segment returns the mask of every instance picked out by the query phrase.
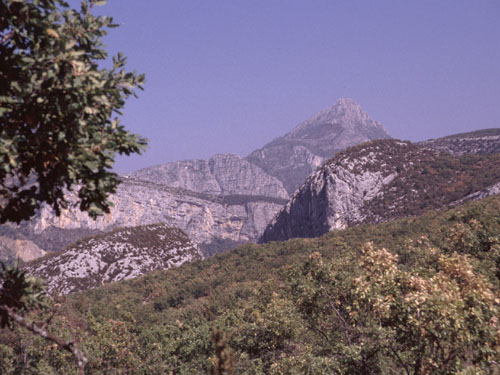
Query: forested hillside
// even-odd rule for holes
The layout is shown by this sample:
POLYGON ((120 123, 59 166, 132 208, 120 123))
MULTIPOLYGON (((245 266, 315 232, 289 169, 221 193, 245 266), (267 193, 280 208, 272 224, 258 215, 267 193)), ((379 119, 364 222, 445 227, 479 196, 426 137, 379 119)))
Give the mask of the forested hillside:
MULTIPOLYGON (((494 196, 447 211, 428 212, 421 216, 375 225, 361 225, 313 239, 296 239, 281 243, 255 244, 244 245, 230 252, 163 272, 155 272, 134 280, 112 284, 53 303, 34 317, 38 319, 54 314, 49 328, 64 337, 74 336, 81 340, 80 346, 89 356, 87 374, 204 374, 216 365, 227 370, 226 374, 452 374, 497 374, 500 355, 500 196, 494 196)), ((34 368, 34 373, 76 373, 76 367, 72 358, 44 341, 20 331, 4 332, 0 336, 0 368, 7 374, 20 367, 34 368)))

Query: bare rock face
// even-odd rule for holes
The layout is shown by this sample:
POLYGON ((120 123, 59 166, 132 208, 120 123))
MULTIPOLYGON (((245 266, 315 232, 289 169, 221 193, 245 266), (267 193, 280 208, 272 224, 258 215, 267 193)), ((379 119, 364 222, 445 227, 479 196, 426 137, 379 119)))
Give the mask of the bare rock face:
POLYGON ((36 245, 32 241, 24 239, 17 239, 11 238, 4 236, 0 236, 0 253, 1 257, 5 262, 10 263, 14 263, 18 259, 22 260, 23 262, 27 262, 33 260, 42 256, 47 253, 41 249, 36 245))
POLYGON ((130 227, 149 224, 162 223, 184 230, 190 238, 200 244, 209 243, 216 238, 225 239, 238 243, 256 241, 270 220, 286 201, 278 198, 239 195, 217 196, 193 192, 131 178, 126 178, 111 199, 114 205, 110 212, 94 221, 86 214, 76 208, 64 210, 58 218, 49 208, 43 208, 36 217, 27 224, 24 230, 40 237, 46 231, 82 231, 88 233, 106 232, 118 227, 130 227))
POLYGON ((64 294, 97 287, 104 284, 134 278, 155 270, 163 270, 180 265, 185 262, 202 259, 202 255, 197 245, 188 238, 185 233, 178 229, 169 227, 163 224, 151 225, 118 229, 106 234, 80 241, 63 251, 40 258, 33 262, 27 264, 24 268, 29 274, 44 279, 49 293, 64 294))
POLYGON ((251 153, 246 159, 252 163, 260 167, 269 174, 278 178, 289 193, 293 192, 304 182, 308 175, 315 171, 326 159, 331 157, 337 152, 346 148, 369 140, 390 138, 381 123, 373 120, 351 99, 339 99, 336 104, 317 114, 308 120, 300 124, 287 134, 272 141, 262 148, 251 153))
POLYGON ((419 215, 428 210, 459 204, 472 199, 479 199, 499 192, 500 176, 500 153, 487 156, 475 155, 456 156, 410 143, 396 140, 378 140, 353 147, 341 152, 308 178, 303 186, 297 191, 264 231, 261 241, 265 242, 277 240, 281 241, 295 237, 316 237, 332 230, 363 223, 376 223, 408 216, 419 215))
POLYGON ((260 168, 252 164, 238 156, 233 154, 217 154, 209 160, 210 169, 215 177, 221 188, 221 194, 226 195, 240 194, 249 195, 257 195, 274 197, 288 199, 288 194, 280 181, 276 178, 266 173, 260 168))
POLYGON ((221 188, 211 172, 208 162, 204 160, 183 160, 165 164, 144 168, 130 174, 130 177, 163 185, 209 194, 221 194, 221 188))
MULTIPOLYGON (((341 99, 333 106, 319 113, 290 132, 244 158, 231 154, 218 154, 207 160, 185 160, 142 169, 127 176, 111 200, 116 204, 111 212, 95 221, 75 208, 64 211, 60 217, 55 217, 51 210, 43 207, 34 219, 14 229, 0 226, 0 235, 12 239, 26 240, 44 251, 58 251, 80 238, 110 231, 119 226, 135 226, 156 223, 163 223, 183 229, 190 238, 198 243, 206 255, 210 255, 244 242, 255 241, 262 235, 263 230, 297 187, 330 156, 348 146, 370 139, 389 137, 380 123, 372 120, 351 99, 341 99)), ((0 240, 0 244, 11 246, 12 242, 0 240)))
POLYGON ((268 196, 287 199, 288 195, 281 182, 276 178, 269 175, 260 168, 233 154, 217 154, 207 161, 203 160, 189 160, 179 161, 142 169, 129 176, 143 180, 202 193, 213 194, 231 195, 235 194, 268 196))
MULTIPOLYGON (((267 242, 276 240, 281 241, 296 237, 316 237, 335 229, 343 229, 351 223, 362 219, 361 209, 366 201, 371 199, 381 192, 383 186, 391 182, 397 175, 396 168, 386 163, 379 162, 383 152, 379 146, 373 146, 369 151, 355 157, 350 153, 341 153, 310 176, 303 185, 291 198, 268 226, 263 234, 262 241, 267 242)), ((409 142, 398 142, 393 145, 404 153, 409 146, 409 142)))

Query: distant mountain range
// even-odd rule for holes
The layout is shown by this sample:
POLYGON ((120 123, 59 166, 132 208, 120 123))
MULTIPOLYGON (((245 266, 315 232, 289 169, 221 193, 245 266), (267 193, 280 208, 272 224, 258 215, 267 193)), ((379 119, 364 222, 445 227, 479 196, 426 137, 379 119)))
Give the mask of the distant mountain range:
MULTIPOLYGON (((59 218, 43 207, 34 219, 19 226, 0 226, 0 253, 5 261, 24 255, 26 273, 44 279, 50 294, 70 294, 61 298, 48 299, 49 324, 50 330, 75 337, 90 359, 87 368, 98 373, 127 372, 162 373, 169 370, 181 374, 204 373, 216 362, 245 373, 403 373, 439 370, 449 373, 482 371, 495 373, 498 358, 500 252, 500 128, 458 134, 416 143, 390 138, 380 124, 368 118, 354 102, 345 99, 245 158, 222 153, 207 160, 187 160, 143 169, 125 177, 113 199, 114 209, 96 221, 75 209, 66 210, 59 218), (215 253, 258 239, 265 244, 246 243, 222 254, 215 253)), ((46 341, 31 340, 26 357, 26 336, 15 329, 2 337, 0 364, 23 366, 28 362, 52 372, 71 373, 67 352, 47 349, 46 341)))
MULTIPOLYGON (((64 210, 58 218, 46 207, 42 208, 34 219, 19 226, 0 225, 0 260, 13 262, 17 256, 28 262, 27 270, 33 274, 47 279, 51 290, 57 285, 64 285, 57 291, 67 293, 137 276, 156 269, 166 269, 186 261, 208 257, 246 242, 285 240, 295 237, 317 237, 331 230, 364 223, 372 224, 420 214, 427 210, 456 205, 500 192, 500 129, 488 129, 415 143, 391 139, 381 124, 369 118, 356 103, 349 99, 341 99, 335 104, 244 158, 231 154, 218 154, 207 160, 186 160, 145 168, 125 176, 116 194, 111 197, 114 206, 110 213, 94 221, 76 208, 64 210), (288 194, 298 187, 290 199, 288 194)), ((69 196, 75 203, 77 197, 69 196)))
POLYGON ((373 120, 351 99, 339 99, 336 104, 305 121, 283 136, 278 138, 244 158, 231 154, 218 154, 207 160, 186 160, 145 168, 124 177, 116 194, 111 198, 115 205, 111 212, 95 221, 75 209, 65 210, 60 217, 55 217, 50 209, 43 208, 34 219, 19 226, 0 226, 0 259, 11 260, 25 254, 20 250, 29 244, 34 255, 23 258, 27 261, 48 251, 60 250, 82 237, 107 232, 117 227, 161 223, 180 228, 193 240, 199 243, 205 255, 211 255, 244 242, 255 242, 262 234, 265 227, 288 199, 289 194, 299 187, 307 177, 327 159, 346 147, 377 138, 390 138, 380 123, 373 120))
MULTIPOLYGON (((227 159, 245 167, 245 172, 253 176, 266 174, 239 157, 218 155, 209 161, 186 161, 142 170, 125 179, 114 199, 115 207, 113 212, 95 222, 79 212, 66 212, 58 219, 43 209, 38 218, 30 223, 33 233, 43 225, 53 234, 67 230, 78 231, 100 230, 107 231, 118 225, 127 227, 80 241, 61 252, 44 256, 28 263, 26 270, 32 274, 46 279, 50 290, 65 293, 96 287, 105 283, 135 277, 156 269, 167 269, 182 262, 209 256, 241 243, 254 241, 261 233, 260 242, 282 241, 297 237, 318 237, 332 230, 337 230, 360 224, 373 224, 421 214, 427 211, 454 206, 500 193, 500 129, 491 129, 422 142, 418 144, 392 139, 381 139, 363 143, 339 152, 308 177, 302 186, 282 208, 285 200, 281 198, 240 194, 228 195, 213 195, 186 190, 137 179, 140 175, 151 180, 157 173, 159 181, 191 183, 205 174, 214 188, 233 193, 238 191, 237 185, 231 186, 212 165, 227 165, 227 159), (196 176, 181 173, 179 166, 195 166, 200 174, 196 176), (135 225, 152 223, 159 220, 185 230, 189 238, 181 230, 161 224, 145 226, 135 225), (457 147, 457 142, 466 146, 457 147)), ((239 191, 244 192, 254 181, 243 181, 239 191)))
POLYGON ((381 123, 373 120, 351 99, 339 99, 334 105, 316 114, 284 135, 277 138, 244 158, 231 154, 218 154, 208 160, 187 160, 174 162, 142 169, 129 175, 136 178, 203 193, 228 195, 227 194, 261 195, 286 198, 304 182, 307 177, 337 152, 346 148, 369 140, 390 138, 381 123))

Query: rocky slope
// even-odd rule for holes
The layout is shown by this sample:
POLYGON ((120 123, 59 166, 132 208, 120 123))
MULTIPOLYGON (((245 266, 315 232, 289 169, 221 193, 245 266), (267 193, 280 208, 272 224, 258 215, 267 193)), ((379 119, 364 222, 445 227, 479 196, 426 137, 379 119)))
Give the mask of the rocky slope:
POLYGON ((152 225, 118 229, 106 234, 91 238, 81 240, 64 251, 40 258, 27 264, 24 268, 29 274, 44 279, 49 293, 64 294, 97 287, 105 283, 131 279, 137 277, 153 270, 166 269, 180 265, 185 262, 202 259, 202 255, 197 245, 188 238, 185 233, 178 229, 169 227, 163 224, 152 225))
POLYGON ((262 148, 251 153, 246 159, 252 163, 260 167, 269 174, 278 178, 289 193, 294 192, 305 180, 315 170, 327 159, 332 157, 335 153, 346 148, 368 140, 390 138, 381 123, 373 120, 351 99, 339 99, 334 105, 320 112, 297 126, 293 130, 269 143, 262 148))
POLYGON ((64 210, 58 218, 49 208, 43 208, 34 219, 18 228, 18 232, 24 233, 24 238, 28 239, 45 251, 44 245, 50 236, 57 236, 60 249, 49 250, 60 250, 77 239, 89 234, 107 232, 117 227, 129 227, 148 224, 163 223, 179 228, 187 233, 189 238, 197 242, 209 253, 225 249, 237 243, 256 241, 276 212, 287 202, 283 199, 261 196, 234 195, 220 196, 198 193, 132 178, 126 178, 111 199, 114 205, 110 212, 94 221, 86 214, 81 212, 76 208, 64 210), (211 249, 211 242, 216 242, 217 250, 211 249))
POLYGON ((127 176, 112 199, 116 206, 110 214, 94 222, 86 215, 74 210, 66 210, 60 218, 54 217, 51 211, 44 209, 31 221, 16 227, 0 225, 0 236, 7 237, 4 242, 0 237, 0 259, 11 261, 20 254, 19 240, 27 241, 28 246, 43 251, 57 251, 82 237, 106 232, 118 226, 131 226, 161 222, 181 228, 194 240, 198 242, 206 255, 211 255, 243 242, 256 241, 268 223, 294 190, 328 157, 341 149, 368 139, 389 137, 381 124, 370 119, 355 102, 348 99, 340 99, 335 105, 316 115, 245 159, 233 154, 219 154, 208 160, 186 160, 142 169, 127 176))
POLYGON ((242 194, 259 195, 286 198, 300 186, 309 175, 337 152, 351 146, 373 139, 390 138, 381 123, 373 120, 351 99, 339 99, 334 105, 320 112, 297 126, 288 133, 276 139, 244 158, 231 154, 218 154, 208 160, 186 160, 145 168, 131 174, 131 177, 208 194, 242 194))
POLYGON ((25 262, 33 260, 38 258, 46 254, 46 252, 40 248, 30 240, 26 239, 13 238, 5 236, 0 236, 0 259, 4 262, 9 265, 13 265, 17 261, 25 262))
POLYGON ((316 237, 334 229, 341 229, 351 225, 363 223, 375 223, 420 214, 427 209, 436 209, 479 197, 495 194, 500 178, 500 154, 485 156, 469 154, 457 157, 447 153, 396 140, 379 140, 356 146, 338 154, 320 169, 311 175, 266 229, 261 239, 265 242, 275 240, 284 240, 295 237, 316 237))
POLYGON ((288 195, 282 184, 278 179, 267 174, 260 168, 233 154, 217 154, 207 161, 203 160, 186 160, 145 168, 130 174, 132 177, 165 185, 189 190, 202 193, 222 195, 232 195, 236 194, 269 196, 287 199, 288 195))
POLYGON ((486 155, 500 152, 500 128, 493 128, 489 129, 485 129, 472 132, 456 134, 441 138, 424 141, 418 143, 422 146, 448 152, 457 155, 462 155, 466 153, 470 153, 486 155))

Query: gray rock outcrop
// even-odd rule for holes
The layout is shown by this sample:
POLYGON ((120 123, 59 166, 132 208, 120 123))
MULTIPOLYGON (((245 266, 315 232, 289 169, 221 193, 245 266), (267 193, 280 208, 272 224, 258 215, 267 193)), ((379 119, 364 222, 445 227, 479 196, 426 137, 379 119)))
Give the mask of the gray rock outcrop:
POLYGON ((212 194, 221 194, 221 188, 217 181, 211 172, 208 162, 204 160, 183 160, 145 168, 144 168, 130 174, 129 176, 138 179, 172 187, 179 188, 201 193, 212 194))
POLYGON ((500 192, 500 153, 487 156, 454 156, 448 153, 398 140, 379 140, 352 147, 338 154, 309 177, 304 184, 280 211, 266 229, 261 239, 262 242, 286 240, 295 237, 316 237, 335 229, 342 229, 348 226, 364 223, 376 223, 408 216, 419 215, 426 210, 461 204, 468 200, 483 198, 500 192))
POLYGON ((275 197, 287 199, 288 195, 281 182, 276 178, 268 174, 257 166, 234 154, 218 154, 207 160, 184 160, 146 168, 133 172, 129 176, 143 180, 202 193, 222 195, 233 195, 237 194, 275 197))
MULTIPOLYGON (((378 146, 374 146, 362 156, 354 157, 347 153, 340 154, 311 175, 299 190, 295 192, 289 201, 280 211, 266 229, 262 237, 261 242, 281 241, 296 237, 316 237, 324 234, 333 229, 343 229, 351 223, 361 221, 363 217, 361 211, 365 201, 372 199, 380 193, 383 186, 391 182, 397 175, 396 168, 386 163, 380 163, 380 159, 384 157, 383 152, 378 146)), ((401 150, 409 147, 409 142, 394 142, 394 146, 401 150)))
POLYGON ((56 294, 66 294, 100 286, 104 284, 134 278, 155 270, 163 270, 181 265, 185 262, 202 259, 202 255, 197 245, 188 238, 185 233, 178 229, 169 227, 163 224, 156 224, 129 228, 122 228, 106 234, 80 241, 63 251, 49 256, 40 258, 27 264, 24 269, 29 274, 45 280, 48 292, 56 294))
POLYGON ((187 233, 189 238, 201 244, 208 244, 216 238, 229 240, 238 243, 256 241, 270 220, 286 201, 282 199, 262 196, 247 196, 241 195, 219 196, 198 193, 132 178, 126 178, 111 199, 114 205, 110 213, 100 217, 95 221, 75 207, 63 210, 59 217, 55 216, 51 209, 44 207, 35 218, 25 225, 24 232, 33 234, 34 241, 42 236, 45 231, 81 231, 85 233, 106 232, 118 227, 128 227, 158 223, 164 223, 170 226, 179 228, 187 233))

